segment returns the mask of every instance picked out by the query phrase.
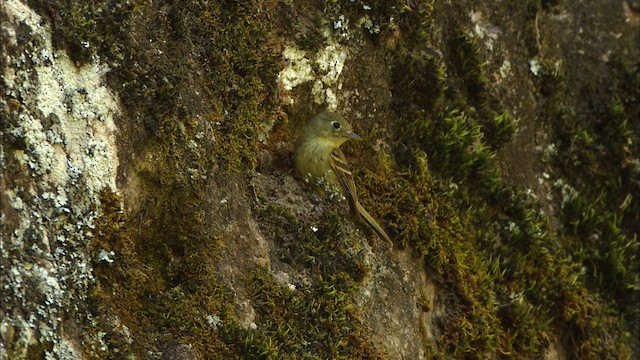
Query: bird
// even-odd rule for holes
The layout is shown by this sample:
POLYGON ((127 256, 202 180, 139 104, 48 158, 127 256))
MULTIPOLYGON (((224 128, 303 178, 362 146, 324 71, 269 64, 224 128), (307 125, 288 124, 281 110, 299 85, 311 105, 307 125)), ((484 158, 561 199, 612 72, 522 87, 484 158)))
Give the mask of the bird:
POLYGON ((340 146, 348 140, 363 140, 354 132, 350 123, 340 114, 333 112, 321 112, 312 118, 301 130, 296 142, 294 154, 294 165, 297 175, 315 191, 319 196, 324 197, 328 191, 331 196, 336 194, 336 189, 347 199, 352 213, 355 218, 364 220, 380 238, 385 240, 392 246, 392 240, 376 220, 366 210, 359 201, 353 174, 340 146))

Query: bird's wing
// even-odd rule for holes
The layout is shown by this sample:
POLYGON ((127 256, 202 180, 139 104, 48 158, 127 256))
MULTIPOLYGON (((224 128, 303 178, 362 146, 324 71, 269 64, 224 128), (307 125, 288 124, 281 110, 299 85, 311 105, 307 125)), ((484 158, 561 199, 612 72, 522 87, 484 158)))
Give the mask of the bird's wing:
POLYGON ((364 220, 374 231, 380 238, 386 240, 389 245, 393 248, 393 242, 389 236, 379 224, 366 210, 358 201, 355 205, 356 205, 356 209, 359 214, 364 220))
POLYGON ((351 208, 355 215, 359 215, 356 204, 358 203, 358 197, 354 180, 353 175, 342 151, 338 147, 330 153, 330 163, 331 167, 344 191, 344 195, 348 200, 351 208))
POLYGON ((330 160, 331 167, 335 174, 345 193, 345 197, 349 200, 349 204, 354 215, 358 219, 363 219, 377 234, 381 238, 385 240, 393 247, 393 244, 389 236, 373 217, 369 214, 359 202, 354 180, 353 175, 342 151, 338 148, 331 153, 330 160))

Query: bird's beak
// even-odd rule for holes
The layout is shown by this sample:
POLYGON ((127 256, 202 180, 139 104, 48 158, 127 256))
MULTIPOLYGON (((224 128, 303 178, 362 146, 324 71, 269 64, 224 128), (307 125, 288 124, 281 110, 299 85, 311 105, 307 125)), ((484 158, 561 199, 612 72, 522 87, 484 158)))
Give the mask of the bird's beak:
POLYGON ((346 132, 347 136, 352 139, 359 141, 363 139, 358 135, 352 131, 348 131, 350 132, 346 132))

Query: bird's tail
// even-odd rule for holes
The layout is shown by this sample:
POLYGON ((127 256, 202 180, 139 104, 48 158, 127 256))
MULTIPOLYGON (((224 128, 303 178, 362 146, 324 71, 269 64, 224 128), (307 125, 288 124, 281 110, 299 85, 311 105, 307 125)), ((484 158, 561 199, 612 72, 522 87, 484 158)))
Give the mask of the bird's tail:
POLYGON ((374 231, 379 237, 387 241, 391 247, 393 247, 393 243, 388 235, 378 223, 366 210, 359 202, 355 202, 355 205, 357 212, 364 220, 374 231))

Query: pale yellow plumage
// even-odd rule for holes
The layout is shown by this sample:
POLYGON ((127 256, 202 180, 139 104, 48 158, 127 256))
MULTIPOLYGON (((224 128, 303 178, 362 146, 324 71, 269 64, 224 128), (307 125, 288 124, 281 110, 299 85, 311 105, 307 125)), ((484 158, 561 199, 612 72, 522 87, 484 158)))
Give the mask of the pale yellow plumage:
POLYGON ((347 198, 352 212, 356 218, 362 219, 382 238, 392 244, 391 239, 377 222, 364 208, 359 202, 353 175, 343 153, 339 147, 349 139, 362 140, 359 136, 354 133, 350 124, 339 114, 328 112, 324 112, 317 115, 308 122, 302 130, 297 142, 294 157, 294 163, 296 171, 300 177, 310 184, 319 195, 324 196, 328 188, 335 187, 347 198))

